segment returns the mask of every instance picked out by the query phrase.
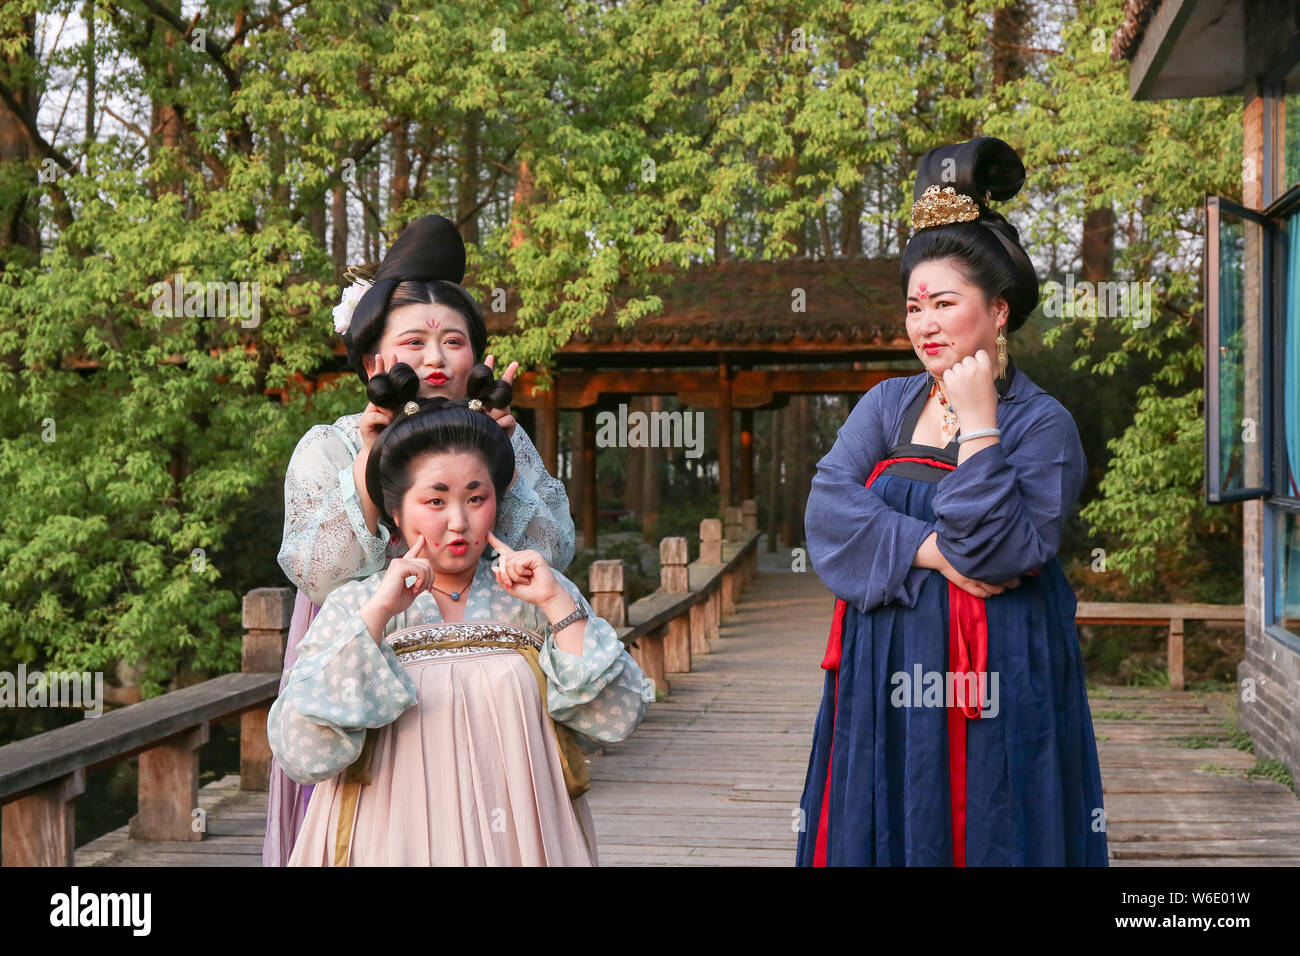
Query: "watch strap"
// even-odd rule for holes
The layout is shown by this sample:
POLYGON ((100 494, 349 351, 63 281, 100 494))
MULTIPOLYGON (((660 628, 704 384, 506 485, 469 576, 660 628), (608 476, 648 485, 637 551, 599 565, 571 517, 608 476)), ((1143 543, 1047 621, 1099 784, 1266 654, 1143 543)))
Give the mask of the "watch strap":
POLYGON ((576 621, 588 618, 588 614, 579 602, 575 610, 558 622, 550 625, 552 632, 557 633, 576 621))

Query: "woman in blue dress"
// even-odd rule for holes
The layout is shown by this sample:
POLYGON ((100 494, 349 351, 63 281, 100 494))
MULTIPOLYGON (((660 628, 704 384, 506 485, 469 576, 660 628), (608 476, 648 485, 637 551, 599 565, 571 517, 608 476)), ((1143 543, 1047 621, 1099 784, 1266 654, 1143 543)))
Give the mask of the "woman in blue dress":
POLYGON ((922 159, 915 187, 911 238, 901 261, 908 333, 924 372, 882 381, 858 403, 816 472, 806 510, 806 535, 815 570, 838 599, 823 667, 827 672, 802 799, 798 865, 1107 865, 1101 779, 1075 623, 1077 601, 1057 559, 1063 528, 1085 480, 1086 465, 1075 422, 1063 406, 1014 367, 1004 335, 1019 327, 1039 301, 1038 280, 1014 227, 986 203, 1013 197, 1026 175, 1017 153, 999 139, 985 137, 929 151, 922 159))

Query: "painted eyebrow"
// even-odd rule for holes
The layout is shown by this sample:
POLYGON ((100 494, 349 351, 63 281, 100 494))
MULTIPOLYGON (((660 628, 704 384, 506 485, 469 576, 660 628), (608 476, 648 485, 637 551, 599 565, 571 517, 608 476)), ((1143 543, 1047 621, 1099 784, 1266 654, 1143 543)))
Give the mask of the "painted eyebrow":
MULTIPOLYGON (((931 292, 927 293, 927 297, 933 298, 934 297, 944 295, 954 295, 961 296, 962 293, 952 290, 943 290, 945 291, 931 292)), ((913 296, 908 296, 908 302, 916 299, 919 297, 913 296)))
MULTIPOLYGON (((445 483, 437 482, 431 486, 432 490, 446 492, 452 490, 445 483)), ((478 479, 470 482, 466 486, 467 490, 474 490, 480 487, 481 483, 478 479)))

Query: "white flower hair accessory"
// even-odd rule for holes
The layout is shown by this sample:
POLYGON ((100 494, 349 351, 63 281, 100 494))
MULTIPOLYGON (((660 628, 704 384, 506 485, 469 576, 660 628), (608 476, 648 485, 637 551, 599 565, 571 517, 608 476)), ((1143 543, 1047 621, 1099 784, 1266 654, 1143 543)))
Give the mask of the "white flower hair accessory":
POLYGON ((344 289, 340 302, 333 309, 334 326, 337 333, 342 334, 349 330, 353 313, 357 305, 365 293, 373 284, 373 280, 366 271, 351 266, 344 275, 352 282, 344 289))

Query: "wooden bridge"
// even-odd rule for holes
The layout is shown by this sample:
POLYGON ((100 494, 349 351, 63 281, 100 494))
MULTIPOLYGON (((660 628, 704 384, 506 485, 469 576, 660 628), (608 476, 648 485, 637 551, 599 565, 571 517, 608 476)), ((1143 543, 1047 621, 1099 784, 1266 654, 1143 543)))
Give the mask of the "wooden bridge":
MULTIPOLYGON (((792 865, 799 804, 823 674, 819 667, 834 602, 813 572, 794 573, 788 554, 762 552, 749 505, 701 527, 700 560, 688 564, 685 539, 666 539, 661 546, 661 590, 625 609, 617 564, 596 562, 589 587, 596 611, 616 622, 646 672, 667 691, 632 737, 591 758, 591 803, 602 865, 792 865)), ((260 866, 266 807, 265 713, 277 690, 278 658, 291 604, 256 592, 246 604, 245 670, 113 712, 109 715, 0 748, 0 775, 5 865, 170 866, 260 866), (86 769, 139 753, 139 812, 129 825, 74 850, 71 821, 86 769), (243 711, 242 773, 198 789, 196 748, 206 739, 208 722, 243 711)), ((1231 706, 1222 696, 1105 686, 1090 693, 1101 758, 1112 865, 1300 865, 1300 800, 1282 784, 1243 776, 1256 760, 1232 746, 1223 725, 1231 706)))

